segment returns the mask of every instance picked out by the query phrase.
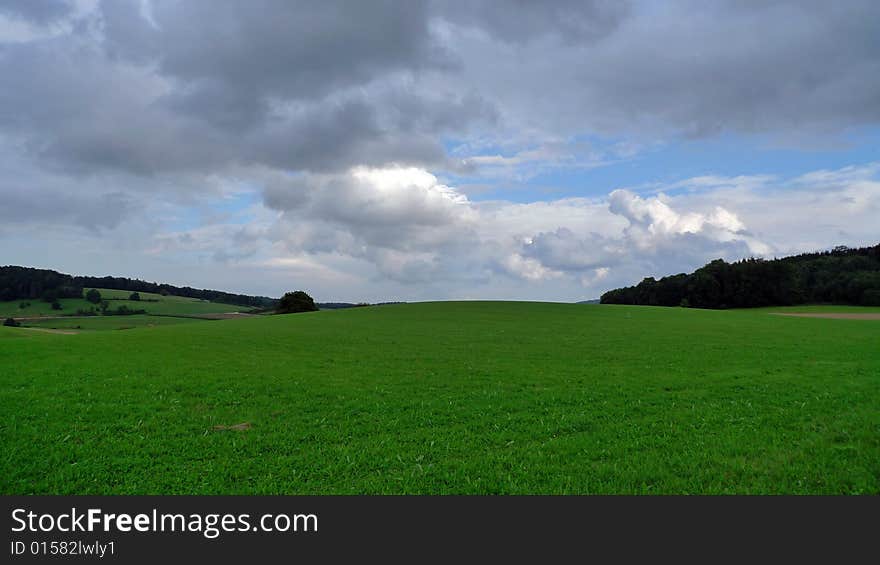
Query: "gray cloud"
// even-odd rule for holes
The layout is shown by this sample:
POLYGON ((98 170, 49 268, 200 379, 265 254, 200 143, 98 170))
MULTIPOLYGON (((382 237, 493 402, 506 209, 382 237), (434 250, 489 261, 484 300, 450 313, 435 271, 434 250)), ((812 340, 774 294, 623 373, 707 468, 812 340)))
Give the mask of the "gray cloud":
POLYGON ((654 139, 670 136, 709 136, 724 132, 768 134, 787 142, 824 141, 847 128, 880 122, 880 48, 874 24, 880 17, 880 4, 869 0, 840 3, 783 1, 768 3, 730 2, 683 2, 660 5, 651 3, 637 4, 607 35, 587 45, 558 42, 552 32, 543 40, 521 48, 494 37, 474 35, 467 26, 451 27, 448 44, 464 60, 463 80, 493 94, 495 103, 503 110, 510 132, 539 131, 548 137, 580 134, 586 131, 625 138, 654 139))
MULTIPOLYGON (((814 205, 836 211, 819 236, 804 236, 802 219, 769 221, 759 191, 773 192, 771 178, 749 188, 735 178, 687 201, 614 192, 603 202, 573 199, 526 203, 472 202, 428 175, 469 174, 490 189, 556 167, 594 167, 630 157, 659 139, 733 133, 769 136, 783 141, 832 138, 853 127, 880 123, 880 41, 875 29, 880 13, 877 2, 631 2, 411 2, 106 0, 91 11, 62 2, 3 2, 0 11, 14 33, 0 41, 0 198, 9 205, 0 210, 7 226, 75 226, 94 233, 118 230, 138 214, 175 212, 185 219, 207 199, 251 191, 258 210, 253 230, 206 220, 202 233, 144 223, 138 239, 157 239, 156 251, 233 265, 247 261, 289 265, 327 280, 337 277, 396 289, 446 280, 463 297, 473 288, 514 297, 521 288, 569 293, 672 269, 690 269, 709 258, 815 246, 838 235, 856 243, 871 235, 878 204, 874 180, 843 178, 841 171, 802 181, 814 205), (357 177, 356 171, 418 167, 410 184, 357 177), (602 136, 612 136, 616 145, 604 147, 602 136)), ((777 192, 771 195, 779 206, 794 205, 777 192)))
POLYGON ((524 276, 537 278, 571 276, 578 277, 585 286, 592 286, 610 276, 609 282, 650 274, 660 276, 693 269, 712 258, 736 259, 747 256, 765 256, 772 249, 748 232, 745 225, 734 213, 720 206, 708 207, 705 203, 702 208, 685 201, 678 204, 663 195, 644 198, 625 190, 615 190, 608 196, 606 211, 610 216, 625 219, 625 225, 621 230, 604 234, 576 231, 564 224, 551 231, 542 231, 524 238, 518 253, 532 263, 520 264, 524 276))
POLYGON ((553 0, 538 2, 523 0, 503 0, 491 2, 476 2, 465 0, 436 0, 432 7, 447 21, 481 30, 506 42, 518 43, 549 36, 558 36, 568 42, 590 42, 608 35, 629 15, 632 3, 628 0, 553 0))
POLYGON ((28 224, 56 224, 67 223, 98 232, 105 229, 117 227, 129 215, 139 209, 126 194, 118 192, 91 194, 84 196, 74 195, 67 191, 41 190, 38 198, 33 198, 33 193, 26 192, 20 189, 5 191, 4 202, 0 210, 0 221, 7 225, 28 224))
POLYGON ((155 95, 166 88, 162 81, 141 69, 109 63, 98 47, 86 41, 64 38, 54 38, 34 43, 0 46, 0 75, 18 77, 14 88, 0 88, 0 104, 5 110, 0 116, 0 127, 7 136, 18 139, 34 156, 41 157, 48 166, 64 168, 76 174, 87 174, 109 170, 122 170, 141 175, 190 168, 212 168, 235 157, 231 148, 216 131, 181 116, 176 116, 154 105, 155 95))
POLYGON ((290 252, 314 255, 341 254, 369 262, 386 278, 410 284, 447 279, 456 284, 481 280, 494 273, 529 285, 571 278, 586 288, 605 280, 625 280, 635 272, 668 274, 665 269, 690 269, 715 256, 730 259, 746 255, 766 255, 771 249, 751 233, 737 215, 722 206, 678 204, 663 195, 645 198, 623 189, 612 192, 605 203, 577 200, 527 204, 498 203, 494 206, 471 203, 461 194, 439 183, 435 177, 417 169, 378 170, 356 170, 345 174, 286 176, 280 173, 264 173, 264 201, 269 207, 282 212, 281 219, 268 238, 282 242, 290 252))
POLYGON ((216 125, 240 130, 256 124, 267 115, 273 100, 316 100, 337 90, 368 83, 388 73, 446 66, 450 62, 427 28, 426 4, 418 0, 410 2, 372 2, 259 0, 245 4, 231 0, 201 0, 182 2, 158 0, 151 2, 151 22, 130 6, 116 0, 102 3, 108 49, 122 58, 157 64, 159 73, 180 82, 183 87, 169 94, 166 102, 187 115, 198 116, 216 125))
POLYGON ((455 245, 471 231, 472 212, 465 197, 438 182, 433 175, 417 169, 376 170, 360 169, 344 174, 285 176, 278 172, 265 174, 264 201, 269 207, 283 212, 285 221, 295 226, 311 223, 319 224, 318 229, 288 231, 287 244, 306 251, 327 250, 327 243, 332 241, 337 249, 359 256, 377 250, 434 254, 455 245), (331 230, 344 235, 328 237, 331 230))
POLYGON ((72 3, 67 0, 0 0, 0 14, 24 20, 39 25, 43 25, 55 22, 69 16, 73 9, 72 3))
POLYGON ((618 256, 622 250, 615 249, 613 243, 600 235, 593 233, 582 235, 575 234, 572 230, 566 227, 561 227, 551 232, 542 232, 534 236, 523 248, 523 255, 535 259, 548 268, 559 271, 579 271, 612 266, 618 262, 618 256))
MULTIPOLYGON (((765 132, 791 139, 807 130, 827 134, 880 120, 880 45, 872 23, 880 17, 880 5, 873 2, 824 3, 776 2, 768 5, 685 3, 669 7, 611 2, 505 3, 378 3, 261 1, 257 3, 154 0, 144 5, 134 1, 102 1, 98 13, 84 14, 69 33, 18 43, 0 43, 0 74, 17 79, 0 90, 0 127, 53 165, 81 174, 97 170, 118 170, 140 175, 171 171, 215 171, 231 165, 259 164, 291 170, 340 171, 355 165, 414 164, 447 170, 462 166, 447 159, 443 137, 505 141, 512 131, 538 134, 558 147, 560 139, 597 132, 617 136, 707 135, 722 131, 765 132)), ((41 15, 52 11, 26 1, 12 5, 41 15)))
MULTIPOLYGON (((346 100, 325 102, 299 109, 247 135, 241 140, 245 145, 242 153, 249 162, 266 164, 273 167, 297 170, 335 171, 356 165, 380 166, 389 163, 443 166, 446 160, 445 152, 435 136, 445 128, 439 123, 426 123, 395 112, 397 107, 392 104, 389 109, 382 104, 387 100, 406 102, 410 95, 396 92, 383 92, 370 97, 358 94, 346 100)), ((475 115, 454 100, 426 99, 410 101, 428 113, 456 116, 455 108, 462 108, 462 114, 455 119, 475 115)))
POLYGON ((460 134, 476 123, 491 123, 496 117, 493 105, 474 89, 444 88, 426 90, 413 77, 424 70, 449 71, 451 61, 429 30, 426 6, 419 2, 372 4, 263 2, 258 6, 229 2, 150 2, 151 10, 143 12, 138 2, 102 2, 100 14, 85 15, 72 32, 28 42, 0 44, 0 75, 19 77, 14 88, 0 89, 0 128, 26 145, 49 166, 63 168, 77 174, 112 170, 144 175, 174 171, 214 171, 229 166, 260 164, 294 170, 341 170, 354 165, 411 164, 443 166, 447 160, 438 136, 453 132, 460 134))

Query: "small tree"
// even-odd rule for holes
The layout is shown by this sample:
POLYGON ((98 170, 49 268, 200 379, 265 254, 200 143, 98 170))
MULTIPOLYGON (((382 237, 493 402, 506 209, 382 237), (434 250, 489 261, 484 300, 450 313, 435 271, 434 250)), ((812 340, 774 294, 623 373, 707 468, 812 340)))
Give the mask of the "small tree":
POLYGON ((282 314, 304 312, 317 311, 318 309, 313 300, 305 291, 288 292, 284 295, 279 302, 277 312, 282 314))
POLYGON ((129 300, 134 301, 140 301, 140 296, 138 292, 134 292, 130 295, 129 300))
POLYGON ((51 308, 54 310, 62 310, 62 306, 58 300, 56 300, 51 303, 51 308))
POLYGON ((10 317, 9 317, 7 318, 6 318, 3 324, 4 326, 13 327, 19 327, 21 323, 17 321, 10 317))
POLYGON ((85 298, 86 300, 94 304, 97 304, 101 302, 101 296, 100 292, 96 289, 91 289, 86 293, 85 298))

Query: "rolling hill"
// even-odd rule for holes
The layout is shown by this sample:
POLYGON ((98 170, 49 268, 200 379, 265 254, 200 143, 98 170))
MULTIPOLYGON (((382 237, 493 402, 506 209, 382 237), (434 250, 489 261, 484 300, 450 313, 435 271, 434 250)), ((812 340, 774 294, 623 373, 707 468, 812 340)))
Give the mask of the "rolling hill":
MULTIPOLYGON (((186 297, 145 293, 139 293, 141 301, 128 300, 132 292, 109 289, 98 289, 102 299, 107 300, 109 310, 115 310, 122 306, 130 310, 144 310, 151 315, 193 316, 234 312, 251 310, 247 307, 186 297)), ((100 306, 90 302, 82 297, 77 298, 60 298, 56 300, 61 306, 60 310, 54 309, 51 303, 41 300, 17 300, 0 302, 0 317, 26 318, 43 317, 64 317, 75 316, 78 311, 100 311, 100 306)), ((84 288, 83 295, 90 289, 84 288)))

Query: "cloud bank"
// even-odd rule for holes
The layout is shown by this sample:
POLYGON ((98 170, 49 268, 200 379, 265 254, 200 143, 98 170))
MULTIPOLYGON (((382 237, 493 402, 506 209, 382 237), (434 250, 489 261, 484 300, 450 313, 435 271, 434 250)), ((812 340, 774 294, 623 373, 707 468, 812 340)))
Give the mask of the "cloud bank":
POLYGON ((770 171, 729 177, 714 173, 671 180, 655 168, 637 185, 592 180, 591 171, 616 170, 665 145, 734 136, 744 144, 768 143, 800 150, 845 143, 849 134, 880 123, 880 49, 873 24, 880 18, 877 2, 682 2, 664 5, 646 2, 388 2, 176 0, 40 0, 0 4, 0 211, 3 263, 31 263, 91 274, 111 273, 273 294, 303 279, 327 299, 518 298, 565 300, 597 296, 604 288, 693 268, 714 257, 765 256, 876 240, 877 166, 863 161, 851 166, 793 174, 770 171), (584 186, 555 197, 553 176, 561 171, 584 186))

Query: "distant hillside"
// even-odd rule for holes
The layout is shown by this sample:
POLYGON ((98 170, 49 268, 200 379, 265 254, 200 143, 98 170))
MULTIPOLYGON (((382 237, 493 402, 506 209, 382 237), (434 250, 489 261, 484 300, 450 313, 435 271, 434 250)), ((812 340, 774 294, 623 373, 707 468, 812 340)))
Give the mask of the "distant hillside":
POLYGON ((858 248, 837 247, 830 251, 804 254, 771 260, 752 258, 732 263, 718 259, 690 274, 680 274, 664 277, 659 280, 649 277, 637 285, 608 291, 601 298, 601 303, 667 306, 684 306, 718 309, 802 304, 807 303, 832 303, 880 306, 880 245, 872 247, 858 248))
POLYGON ((368 304, 360 303, 333 302, 328 302, 326 303, 318 303, 316 304, 320 310, 325 310, 344 309, 357 307, 368 306, 368 304))
POLYGON ((277 303, 277 299, 266 297, 231 293, 215 290, 196 289, 121 277, 105 277, 73 276, 50 270, 16 266, 1 266, 0 271, 0 301, 37 299, 52 300, 60 298, 82 298, 83 288, 97 288, 172 295, 250 307, 274 307, 277 303))
POLYGON ((320 310, 329 310, 353 308, 398 304, 402 304, 406 303, 397 301, 395 302, 388 302, 370 303, 364 302, 356 303, 338 302, 316 303, 320 310))

